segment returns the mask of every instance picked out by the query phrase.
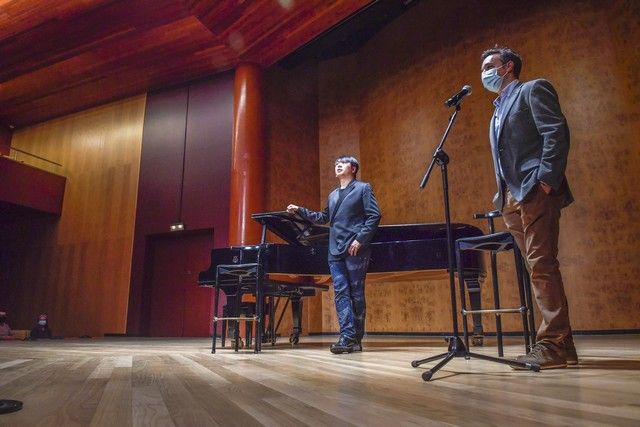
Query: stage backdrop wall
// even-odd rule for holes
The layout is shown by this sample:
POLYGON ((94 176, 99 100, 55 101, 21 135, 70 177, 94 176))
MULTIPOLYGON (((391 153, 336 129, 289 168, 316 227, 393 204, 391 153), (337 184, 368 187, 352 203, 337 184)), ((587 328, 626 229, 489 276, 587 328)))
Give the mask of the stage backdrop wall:
MULTIPOLYGON (((151 308, 150 298, 153 281, 149 269, 153 263, 149 241, 167 233, 171 224, 182 220, 188 232, 213 230, 210 248, 227 246, 228 239, 231 148, 233 109, 233 72, 227 72, 211 78, 175 88, 148 94, 143 137, 131 277, 131 286, 127 330, 131 334, 147 334, 151 326, 148 322, 151 308)), ((210 257, 205 253, 198 267, 185 264, 184 273, 189 276, 188 280, 196 287, 197 273, 209 267, 210 257)), ((176 253, 176 263, 182 258, 176 253)))
MULTIPOLYGON (((290 70, 273 67, 265 72, 264 91, 265 133, 267 149, 267 210, 272 211, 283 211, 289 203, 318 208, 320 182, 318 166, 318 85, 316 64, 309 63, 290 70)), ((321 315, 322 300, 318 298, 306 298, 303 304, 303 332, 320 332, 322 327, 321 315)), ((281 334, 288 334, 291 329, 290 309, 286 311, 280 330, 281 334)), ((279 241, 274 236, 270 235, 271 241, 279 241)))
MULTIPOLYGON (((633 315, 640 305, 640 291, 635 280, 640 273, 640 222, 635 218, 640 206, 636 192, 640 176, 640 108, 640 62, 637 47, 640 43, 640 3, 633 1, 611 1, 473 2, 459 0, 451 2, 421 2, 390 24, 353 55, 322 62, 319 67, 319 111, 320 205, 325 203, 327 193, 336 185, 331 170, 333 158, 348 151, 361 155, 362 179, 372 183, 382 209, 384 223, 443 222, 440 172, 436 169, 425 191, 418 191, 419 181, 452 111, 445 109, 442 102, 467 83, 475 89, 466 100, 446 147, 452 160, 449 168, 453 221, 475 224, 486 230, 486 224, 472 219, 473 213, 490 210, 495 187, 488 137, 488 127, 494 95, 482 89, 479 72, 481 51, 498 43, 509 46, 524 55, 523 80, 545 77, 555 85, 571 130, 571 149, 567 174, 577 202, 563 211, 560 241, 560 258, 574 329, 581 330, 640 329, 640 316, 633 315)), ((378 332, 423 332, 448 331, 451 327, 448 280, 368 285, 368 330, 378 332)), ((504 303, 516 300, 510 256, 499 258, 504 303)), ((323 302, 323 332, 337 331, 331 294, 324 297, 323 302)), ((518 321, 512 316, 504 316, 507 330, 518 328, 518 321)), ((494 330, 493 318, 485 318, 485 329, 494 330)), ((491 293, 485 285, 484 302, 488 305, 491 293)))
POLYGON ((34 326, 39 313, 47 313, 55 335, 73 336, 100 335, 105 331, 124 332, 126 325, 134 220, 144 113, 146 96, 141 95, 15 131, 12 140, 12 146, 62 164, 62 168, 22 154, 15 154, 18 160, 67 177, 62 213, 59 218, 26 219, 2 225, 0 233, 2 259, 0 290, 2 308, 9 311, 10 325, 15 329, 29 329, 34 326))

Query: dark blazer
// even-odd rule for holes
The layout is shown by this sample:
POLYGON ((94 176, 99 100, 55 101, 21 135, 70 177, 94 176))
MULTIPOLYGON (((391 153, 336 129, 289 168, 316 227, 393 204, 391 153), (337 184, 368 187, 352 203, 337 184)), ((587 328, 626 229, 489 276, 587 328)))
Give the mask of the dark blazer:
POLYGON ((563 192, 565 196, 564 207, 574 201, 565 176, 570 140, 570 135, 566 120, 561 111, 557 94, 552 85, 547 80, 539 79, 517 84, 508 100, 497 137, 495 137, 493 118, 490 123, 490 138, 498 191, 494 198, 494 203, 497 209, 502 210, 504 202, 503 188, 499 174, 498 155, 503 169, 505 183, 516 200, 521 201, 541 181, 549 185, 556 191, 563 192))
POLYGON ((346 188, 347 192, 341 204, 337 206, 339 195, 339 189, 337 188, 329 194, 327 207, 322 212, 316 212, 300 207, 297 212, 309 221, 320 224, 330 223, 329 244, 329 259, 339 258, 346 253, 351 242, 355 239, 362 245, 360 251, 365 252, 375 233, 381 218, 380 211, 374 194, 371 185, 354 179, 346 188))

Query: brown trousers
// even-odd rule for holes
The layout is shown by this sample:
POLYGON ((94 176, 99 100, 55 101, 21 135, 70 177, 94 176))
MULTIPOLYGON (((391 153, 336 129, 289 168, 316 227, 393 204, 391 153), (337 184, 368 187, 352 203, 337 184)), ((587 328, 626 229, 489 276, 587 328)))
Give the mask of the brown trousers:
POLYGON ((537 186, 520 202, 516 201, 507 189, 502 215, 507 228, 514 238, 521 252, 525 255, 531 276, 532 289, 542 316, 542 321, 537 334, 537 339, 553 345, 559 353, 564 354, 565 342, 571 339, 571 329, 567 301, 557 258, 558 252, 559 222, 564 196, 563 192, 553 190, 547 195, 541 187, 537 186))

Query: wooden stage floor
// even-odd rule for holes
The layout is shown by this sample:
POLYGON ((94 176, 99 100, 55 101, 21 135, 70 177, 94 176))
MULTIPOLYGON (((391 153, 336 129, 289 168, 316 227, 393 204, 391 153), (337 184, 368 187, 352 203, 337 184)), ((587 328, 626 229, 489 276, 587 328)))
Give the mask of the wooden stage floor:
MULTIPOLYGON (((580 425, 640 425, 640 335, 575 337, 581 362, 579 367, 537 373, 513 371, 507 366, 476 360, 454 359, 427 384, 419 377, 424 368, 412 368, 409 363, 414 359, 443 352, 447 348, 442 338, 367 337, 364 352, 347 355, 331 355, 327 347, 336 337, 303 337, 298 348, 292 349, 286 341, 273 348, 267 345, 259 356, 245 349, 238 353, 225 349, 214 355, 210 354, 210 341, 206 339, 142 339, 120 338, 23 342, 0 342, 0 398, 24 401, 24 408, 20 412, 0 415, 0 426, 56 426, 79 425, 114 426, 145 425, 159 426, 348 425, 383 426, 422 425, 580 425)), ((505 350, 507 356, 516 356, 522 349, 521 340, 509 338, 505 350)), ((492 355, 498 353, 490 338, 484 348, 472 350, 492 355)))

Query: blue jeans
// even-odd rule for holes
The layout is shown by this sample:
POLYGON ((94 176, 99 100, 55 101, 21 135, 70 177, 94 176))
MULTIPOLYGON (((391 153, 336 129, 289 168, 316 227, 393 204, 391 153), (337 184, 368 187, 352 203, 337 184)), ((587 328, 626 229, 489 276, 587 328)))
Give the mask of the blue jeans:
POLYGON ((368 266, 370 253, 366 252, 355 256, 349 256, 340 260, 329 260, 329 266, 333 283, 335 296, 334 297, 338 321, 340 328, 340 334, 342 337, 360 342, 364 336, 365 326, 366 307, 365 296, 365 278, 368 266))

